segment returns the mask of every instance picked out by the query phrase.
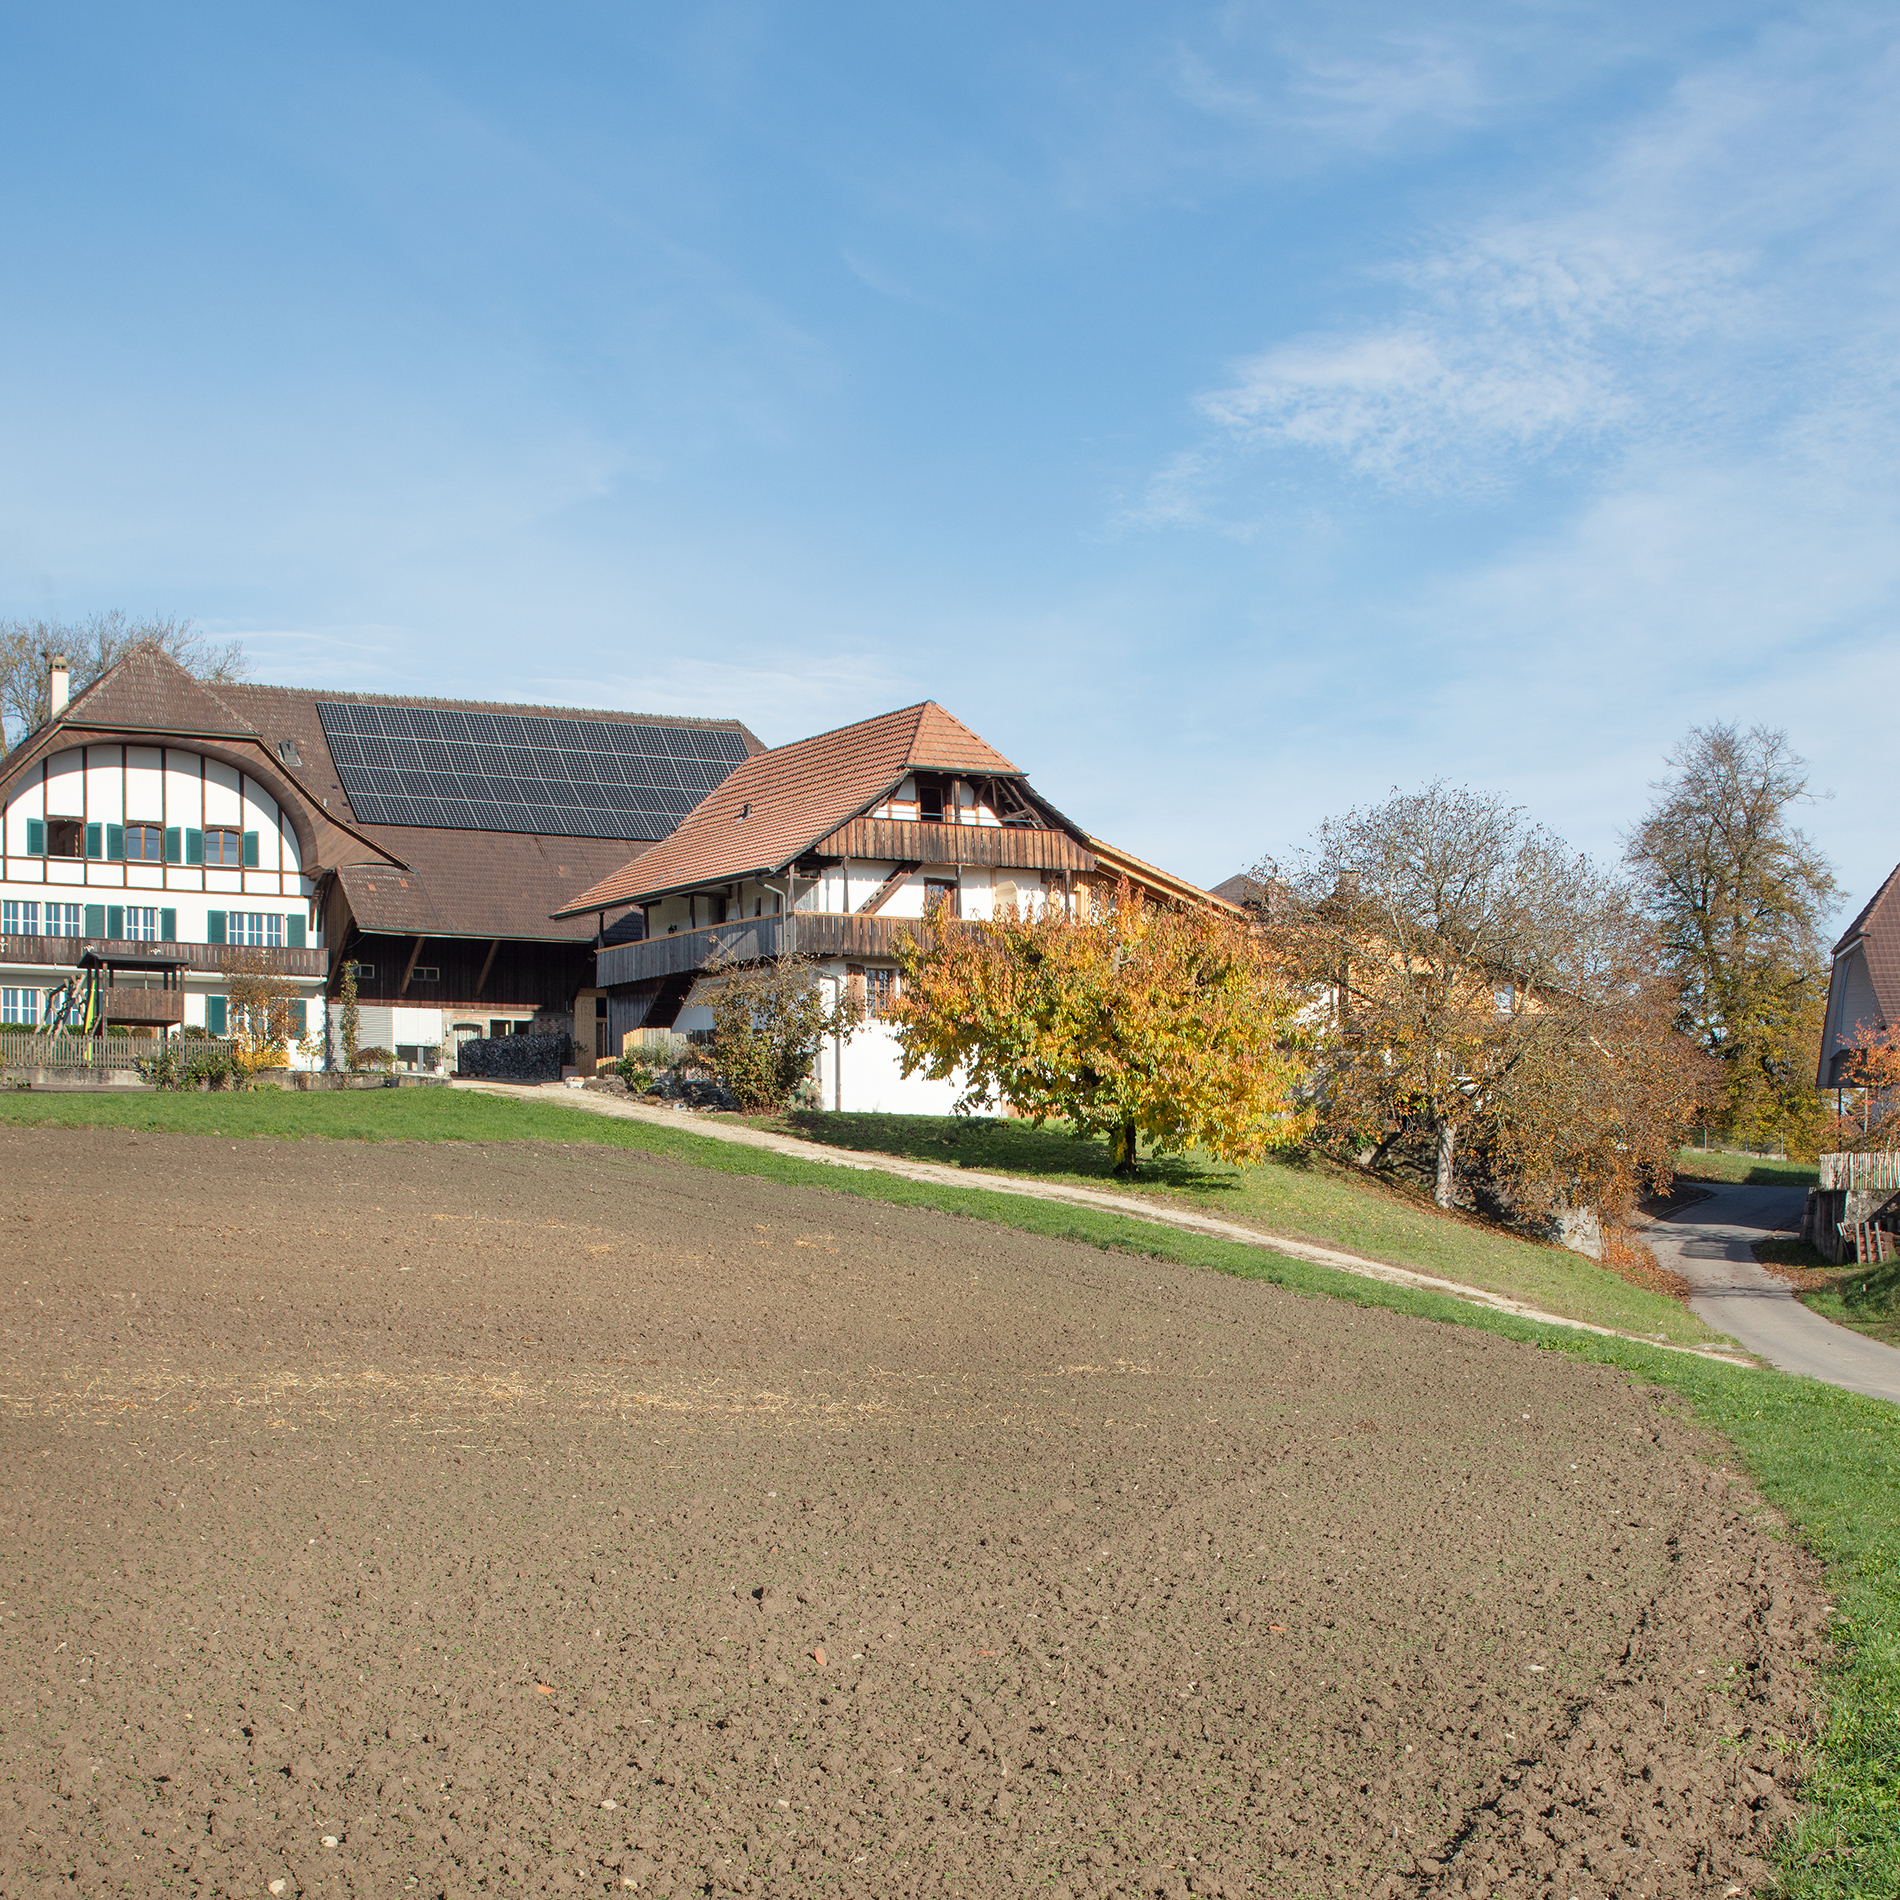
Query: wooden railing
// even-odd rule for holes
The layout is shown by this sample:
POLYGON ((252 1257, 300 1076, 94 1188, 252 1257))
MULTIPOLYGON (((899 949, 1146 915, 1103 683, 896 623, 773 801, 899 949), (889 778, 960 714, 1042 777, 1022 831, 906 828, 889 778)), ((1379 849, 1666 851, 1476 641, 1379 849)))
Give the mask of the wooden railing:
POLYGON ((229 969, 234 957, 261 956, 268 971, 288 976, 323 978, 329 973, 329 952, 321 948, 296 949, 283 947, 248 949, 238 946, 144 940, 10 935, 0 936, 0 963, 76 968, 87 951, 99 961, 129 965, 160 962, 203 973, 221 973, 229 969))
MULTIPOLYGON (((109 1074, 135 1071, 140 1063, 154 1060, 166 1045, 158 1039, 107 1034, 87 1036, 8 1030, 0 1033, 0 1071, 15 1073, 26 1071, 65 1077, 102 1077, 109 1074)), ((231 1052, 237 1046, 226 1039, 193 1039, 183 1046, 195 1057, 212 1057, 231 1052)), ((161 998, 166 992, 147 992, 161 998)))
POLYGON ((597 981, 602 988, 699 971, 716 962, 756 962, 792 952, 821 957, 891 958, 897 937, 908 931, 921 939, 930 927, 920 920, 830 912, 796 912, 792 916, 749 919, 612 947, 597 952, 597 981))
POLYGON ((1021 826, 957 825, 867 818, 850 821, 813 847, 818 854, 886 861, 915 861, 928 865, 968 864, 1012 868, 1090 872, 1096 868, 1095 856, 1066 832, 1021 826))

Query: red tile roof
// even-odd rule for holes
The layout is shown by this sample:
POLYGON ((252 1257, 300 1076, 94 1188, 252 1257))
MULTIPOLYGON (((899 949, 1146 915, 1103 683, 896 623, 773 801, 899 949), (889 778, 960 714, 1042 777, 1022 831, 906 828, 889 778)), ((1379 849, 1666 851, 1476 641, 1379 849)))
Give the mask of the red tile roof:
POLYGON ((980 777, 1022 777, 1019 769, 938 704, 929 701, 758 754, 742 763, 684 819, 670 836, 577 899, 567 911, 597 910, 643 901, 661 893, 781 870, 833 830, 883 799, 914 769, 980 777))

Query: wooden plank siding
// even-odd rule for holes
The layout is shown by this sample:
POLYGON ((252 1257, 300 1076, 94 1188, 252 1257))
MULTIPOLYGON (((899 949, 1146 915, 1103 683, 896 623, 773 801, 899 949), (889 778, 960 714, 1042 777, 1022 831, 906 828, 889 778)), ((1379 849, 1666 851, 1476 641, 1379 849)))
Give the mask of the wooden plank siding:
POLYGON ((750 962, 778 956, 784 949, 815 956, 891 958, 899 935, 909 931, 923 941, 930 927, 920 920, 828 912, 799 912, 793 917, 794 930, 787 933, 783 917, 749 919, 607 948, 597 954, 597 984, 603 988, 696 972, 715 960, 750 962))
POLYGON ((915 861, 925 865, 963 864, 1087 873, 1097 868, 1095 856, 1067 832, 1016 826, 951 825, 862 817, 838 828, 812 847, 814 855, 883 861, 915 861))

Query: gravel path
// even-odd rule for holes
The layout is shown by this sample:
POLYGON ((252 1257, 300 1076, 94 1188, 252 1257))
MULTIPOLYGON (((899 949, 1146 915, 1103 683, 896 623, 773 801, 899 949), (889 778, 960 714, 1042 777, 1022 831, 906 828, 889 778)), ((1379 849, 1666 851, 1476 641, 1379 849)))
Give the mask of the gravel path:
POLYGON ((1636 1341, 1659 1350, 1686 1351, 1736 1364, 1753 1363, 1723 1348, 1672 1345, 1548 1311, 1486 1289, 1147 1199, 1130 1193, 921 1162, 863 1151, 846 1151, 684 1111, 553 1083, 526 1091, 520 1085, 454 1081, 451 1086, 518 1100, 527 1095, 585 1112, 666 1126, 710 1139, 776 1152, 809 1163, 880 1172, 963 1190, 975 1189, 1084 1206, 1232 1241, 1383 1282, 1437 1292, 1527 1320, 1636 1341))
POLYGON ((1706 1198, 1656 1223, 1648 1238, 1662 1265, 1679 1273, 1696 1289, 1690 1310, 1780 1370, 1812 1377, 1852 1391, 1900 1402, 1900 1351, 1828 1321, 1798 1302, 1789 1286, 1756 1262, 1751 1248, 1767 1233, 1798 1229, 1805 1194, 1801 1188, 1716 1185, 1706 1198))

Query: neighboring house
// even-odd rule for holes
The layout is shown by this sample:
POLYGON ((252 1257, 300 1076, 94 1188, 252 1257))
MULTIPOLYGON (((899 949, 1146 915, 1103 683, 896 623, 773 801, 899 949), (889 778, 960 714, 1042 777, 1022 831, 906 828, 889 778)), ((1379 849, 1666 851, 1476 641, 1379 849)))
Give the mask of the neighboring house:
POLYGON ((1834 946, 1817 1087, 1838 1089, 1843 1086, 1842 1069, 1858 1029, 1876 1031, 1900 1022, 1900 867, 1894 869, 1834 946))
POLYGON ((359 968, 360 1046, 388 1046, 412 1066, 472 1035, 505 1032, 571 1016, 584 1055, 600 1034, 590 981, 599 920, 550 921, 550 911, 664 835, 760 743, 739 723, 199 682, 155 649, 141 649, 67 704, 64 671, 54 672, 52 718, 0 761, 0 1026, 16 1030, 44 1023, 47 999, 88 961, 108 970, 106 1020, 133 1031, 225 1026, 227 973, 235 950, 258 951, 300 991, 305 1023, 318 1029, 347 959, 359 968))
POLYGON ((1034 790, 1021 770, 933 701, 751 756, 658 845, 573 900, 568 916, 637 906, 640 938, 601 949, 597 979, 607 998, 610 1043, 618 1050, 641 1030, 663 1028, 689 1033, 711 1027, 709 965, 803 953, 816 959, 821 981, 857 995, 868 1020, 855 1036, 820 1053, 816 1081, 825 1108, 945 1112, 959 1092, 951 1083, 902 1078, 895 1039, 883 1018, 897 990, 895 939, 937 906, 950 918, 987 919, 1004 906, 1068 905, 1078 888, 1110 886, 1123 877, 1158 899, 1214 905, 1208 894, 1089 837, 1034 790))

